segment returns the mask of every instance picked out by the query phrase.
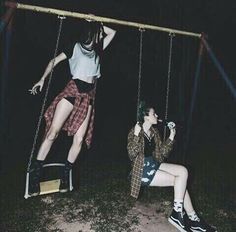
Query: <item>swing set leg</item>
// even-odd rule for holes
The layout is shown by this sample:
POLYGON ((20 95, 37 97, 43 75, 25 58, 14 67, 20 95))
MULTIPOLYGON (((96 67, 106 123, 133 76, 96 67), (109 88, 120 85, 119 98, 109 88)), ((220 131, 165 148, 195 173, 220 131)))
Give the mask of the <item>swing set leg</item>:
POLYGON ((30 197, 29 192, 28 194, 29 188, 29 172, 27 172, 26 176, 26 180, 25 193, 24 198, 27 199, 30 197))

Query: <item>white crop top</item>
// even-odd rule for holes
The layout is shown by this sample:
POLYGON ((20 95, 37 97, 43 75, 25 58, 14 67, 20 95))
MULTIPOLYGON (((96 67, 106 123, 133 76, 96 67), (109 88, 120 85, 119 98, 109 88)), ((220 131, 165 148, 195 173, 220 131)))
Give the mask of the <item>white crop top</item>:
POLYGON ((94 50, 89 51, 83 48, 80 43, 76 43, 73 49, 73 53, 71 58, 69 60, 70 71, 72 76, 72 79, 81 79, 85 81, 87 77, 94 77, 98 78, 101 76, 100 69, 100 59, 98 54, 97 56, 94 50))

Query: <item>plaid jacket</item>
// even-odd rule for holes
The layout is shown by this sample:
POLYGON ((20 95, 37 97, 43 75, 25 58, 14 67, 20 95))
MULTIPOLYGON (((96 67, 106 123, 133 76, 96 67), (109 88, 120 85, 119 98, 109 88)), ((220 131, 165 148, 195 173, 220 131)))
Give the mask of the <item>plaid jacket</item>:
MULTIPOLYGON (((141 180, 143 171, 144 159, 144 132, 142 128, 138 136, 134 135, 134 128, 132 128, 129 133, 128 136, 128 141, 127 148, 129 157, 132 163, 131 180, 131 196, 135 198, 138 198, 139 193, 141 185, 141 180)), ((153 157, 159 162, 163 162, 165 158, 167 158, 169 153, 172 149, 173 145, 174 142, 168 138, 165 142, 162 142, 158 131, 156 128, 151 127, 151 132, 154 136, 155 145, 155 149, 153 153, 153 157)))
MULTIPOLYGON (((72 79, 67 85, 63 91, 57 96, 48 108, 44 115, 46 123, 45 134, 47 133, 51 125, 56 107, 58 102, 63 98, 68 97, 75 97, 75 101, 72 112, 64 124, 62 129, 67 131, 68 136, 71 136, 75 134, 85 119, 86 117, 90 101, 90 99, 95 99, 95 92, 96 86, 94 89, 87 93, 80 93, 74 81, 72 79)), ((94 117, 95 111, 93 106, 90 120, 86 134, 85 141, 89 148, 91 143, 93 130, 94 117)))

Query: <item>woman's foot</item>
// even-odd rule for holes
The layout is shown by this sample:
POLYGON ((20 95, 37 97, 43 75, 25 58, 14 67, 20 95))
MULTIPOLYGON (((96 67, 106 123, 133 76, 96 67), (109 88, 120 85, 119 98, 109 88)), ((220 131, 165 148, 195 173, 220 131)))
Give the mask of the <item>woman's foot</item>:
POLYGON ((189 218, 184 210, 183 215, 184 220, 186 227, 189 229, 186 231, 195 232, 217 232, 217 230, 213 227, 207 224, 203 219, 199 218, 198 220, 194 221, 190 219, 189 218))
POLYGON ((199 220, 201 221, 195 221, 189 220, 189 225, 190 231, 195 232, 217 232, 217 230, 209 225, 201 219, 199 220))
POLYGON ((59 192, 64 193, 69 191, 69 181, 65 179, 61 179, 59 188, 59 192))
POLYGON ((40 183, 39 185, 40 180, 41 172, 43 164, 43 161, 36 160, 33 165, 33 168, 30 170, 29 175, 29 187, 28 194, 31 196, 36 196, 40 194, 40 183))
POLYGON ((168 217, 168 221, 180 231, 182 232, 186 232, 188 231, 185 224, 183 216, 183 213, 182 212, 178 212, 173 209, 173 210, 169 218, 168 217))
POLYGON ((69 190, 69 175, 72 168, 73 164, 68 161, 66 161, 64 169, 62 175, 60 184, 59 189, 60 192, 63 193, 68 192, 69 190))
POLYGON ((31 196, 38 196, 40 193, 40 187, 39 183, 36 183, 32 184, 32 182, 29 186, 28 194, 31 196))

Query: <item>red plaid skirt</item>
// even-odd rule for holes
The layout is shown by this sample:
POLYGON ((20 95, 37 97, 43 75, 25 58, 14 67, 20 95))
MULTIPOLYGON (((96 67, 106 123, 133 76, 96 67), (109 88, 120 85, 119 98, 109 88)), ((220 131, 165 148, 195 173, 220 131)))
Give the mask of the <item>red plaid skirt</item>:
POLYGON ((94 109, 94 104, 95 94, 96 88, 87 93, 80 93, 74 81, 72 79, 67 85, 63 91, 58 95, 57 96, 51 104, 46 111, 44 115, 46 123, 45 134, 46 135, 51 125, 56 108, 58 102, 62 99, 68 97, 75 97, 75 101, 72 112, 64 124, 62 129, 66 131, 67 131, 68 136, 70 136, 74 135, 82 124, 85 119, 87 114, 90 101, 92 98, 92 112, 87 131, 85 137, 85 141, 88 147, 90 147, 92 138, 94 119, 95 110, 94 109))

